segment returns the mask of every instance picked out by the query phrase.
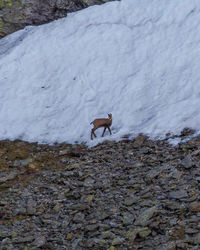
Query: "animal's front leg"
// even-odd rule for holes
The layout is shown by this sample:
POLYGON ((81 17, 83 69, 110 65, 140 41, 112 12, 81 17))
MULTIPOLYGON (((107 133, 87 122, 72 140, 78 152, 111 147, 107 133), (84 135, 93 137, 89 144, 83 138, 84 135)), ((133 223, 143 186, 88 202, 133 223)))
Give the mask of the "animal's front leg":
POLYGON ((108 129, 110 133, 111 136, 112 134, 110 127, 108 125, 108 129))
POLYGON ((106 128, 105 126, 102 134, 102 138, 103 137, 106 130, 106 128))

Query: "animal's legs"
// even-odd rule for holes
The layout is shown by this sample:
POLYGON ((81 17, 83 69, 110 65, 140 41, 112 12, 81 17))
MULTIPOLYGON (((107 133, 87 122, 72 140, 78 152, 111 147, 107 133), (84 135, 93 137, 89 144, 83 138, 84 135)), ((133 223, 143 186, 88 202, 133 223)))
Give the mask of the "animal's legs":
POLYGON ((93 135, 96 137, 96 134, 94 133, 95 129, 93 128, 91 131, 91 140, 93 140, 92 134, 93 135))
POLYGON ((102 134, 102 138, 103 137, 106 130, 106 128, 105 126, 102 134))
POLYGON ((108 125, 108 129, 110 133, 111 136, 112 134, 110 127, 108 125))

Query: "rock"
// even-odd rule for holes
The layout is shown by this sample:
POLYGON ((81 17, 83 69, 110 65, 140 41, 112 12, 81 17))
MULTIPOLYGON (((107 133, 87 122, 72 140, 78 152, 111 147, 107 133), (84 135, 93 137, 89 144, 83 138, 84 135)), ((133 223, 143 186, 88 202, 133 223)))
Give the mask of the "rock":
POLYGON ((1 177, 0 175, 0 184, 3 183, 4 183, 15 178, 17 176, 17 172, 13 172, 9 173, 2 173, 0 174, 4 176, 1 177))
POLYGON ((174 191, 170 192, 168 196, 170 200, 171 199, 178 199, 178 200, 183 198, 187 198, 188 196, 188 194, 186 190, 180 190, 178 191, 174 191))
POLYGON ((151 234, 151 230, 147 227, 142 228, 137 230, 138 235, 142 238, 145 238, 151 234))
POLYGON ((106 244, 106 240, 100 238, 96 238, 93 240, 96 244, 101 245, 105 245, 106 244))
POLYGON ((2 250, 3 249, 12 249, 8 247, 12 246, 11 245, 11 239, 9 238, 4 238, 1 242, 1 246, 0 244, 2 250))
POLYGON ((84 180, 84 184, 82 184, 86 187, 92 187, 95 181, 93 180, 95 179, 93 179, 89 177, 84 180))
POLYGON ((200 244, 200 233, 198 233, 198 234, 194 236, 193 241, 194 239, 194 244, 200 244))
POLYGON ((100 223, 99 226, 99 231, 109 230, 111 226, 107 224, 104 224, 100 223))
POLYGON ((31 164, 32 160, 31 158, 27 158, 29 159, 19 160, 15 160, 13 166, 16 167, 25 167, 29 165, 30 162, 31 164))
POLYGON ((120 237, 116 237, 118 238, 114 238, 112 242, 113 247, 114 246, 119 245, 123 243, 125 239, 120 237))
POLYGON ((72 249, 77 250, 75 249, 79 249, 78 246, 82 239, 80 238, 73 240, 72 244, 71 245, 72 249))
POLYGON ((81 211, 90 209, 88 208, 90 207, 86 204, 82 203, 77 203, 79 204, 75 204, 71 206, 72 211, 73 210, 76 210, 81 211))
POLYGON ((116 235, 110 231, 104 231, 106 232, 102 232, 101 237, 104 239, 112 239, 116 237, 116 235))
POLYGON ((136 220, 134 224, 135 225, 143 226, 147 226, 150 222, 150 220, 158 211, 158 207, 156 206, 152 207, 147 209, 139 215, 139 216, 136 220))
POLYGON ((137 236, 138 236, 143 239, 144 239, 151 234, 151 230, 147 227, 143 227, 139 228, 136 228, 133 230, 128 231, 127 235, 125 236, 127 237, 129 241, 134 242, 137 236))
POLYGON ((133 145, 135 148, 139 148, 140 147, 145 145, 143 144, 147 141, 148 137, 144 135, 140 134, 139 137, 138 135, 134 141, 133 145))
POLYGON ((129 241, 134 242, 136 238, 137 234, 137 230, 132 230, 134 231, 128 231, 127 236, 125 237, 127 237, 129 241))
POLYGON ((191 156, 189 155, 188 155, 181 161, 181 165, 186 169, 189 169, 195 166, 194 162, 193 161, 191 156))
POLYGON ((27 213, 26 206, 25 202, 23 202, 20 204, 19 205, 15 210, 15 214, 18 215, 26 215, 27 213))
POLYGON ((139 197, 135 197, 137 196, 133 197, 129 197, 125 198, 124 203, 125 205, 130 206, 131 206, 139 201, 139 197))
POLYGON ((159 175, 162 171, 162 169, 154 169, 150 171, 149 172, 149 173, 147 177, 150 179, 153 179, 159 175))
POLYGON ((169 242, 165 245, 161 247, 161 250, 176 250, 176 242, 172 242, 174 241, 170 242, 169 242))
POLYGON ((36 213, 36 205, 37 205, 35 201, 32 199, 28 199, 27 206, 26 211, 27 209, 27 214, 32 215, 36 213))
POLYGON ((189 206, 190 210, 195 213, 196 213, 200 212, 200 202, 194 201, 196 202, 192 202, 189 206))
POLYGON ((27 1, 21 0, 16 1, 14 0, 0 0, 0 38, 15 31, 23 28, 27 25, 39 25, 67 16, 67 13, 77 11, 92 5, 97 4, 102 4, 111 0, 45 0, 47 1, 39 0, 25 0, 27 1))
POLYGON ((65 150, 61 150, 59 153, 60 156, 66 155, 70 154, 68 153, 71 152, 71 149, 63 149, 65 150))
POLYGON ((135 219, 134 215, 130 213, 126 213, 123 215, 123 219, 122 220, 124 225, 127 225, 125 226, 129 225, 133 224, 133 223, 135 219))
POLYGON ((180 208, 180 204, 179 203, 170 201, 171 202, 166 202, 165 205, 166 208, 170 210, 179 210, 180 208))
POLYGON ((98 229, 99 225, 97 224, 90 224, 92 225, 87 225, 86 228, 87 231, 94 231, 98 229))
POLYGON ((185 231, 185 233, 190 234, 194 234, 199 232, 199 230, 192 228, 186 228, 185 231))
POLYGON ((27 236, 23 237, 17 237, 13 239, 13 243, 19 243, 17 244, 21 243, 25 243, 28 244, 26 243, 31 242, 35 239, 34 238, 33 236, 27 236))
POLYGON ((29 189, 25 188, 25 190, 24 188, 21 195, 23 198, 27 198, 31 196, 32 194, 29 189))
POLYGON ((78 223, 83 221, 85 217, 85 215, 83 213, 79 212, 80 213, 76 213, 73 219, 74 222, 78 223))
POLYGON ((99 220, 103 220, 109 217, 111 215, 109 213, 105 212, 98 212, 97 215, 99 220))
POLYGON ((176 247, 182 249, 188 249, 189 248, 188 243, 187 243, 183 241, 176 241, 176 247))
POLYGON ((43 246, 43 244, 44 246, 46 242, 46 238, 43 236, 38 236, 33 243, 34 246, 38 247, 38 248, 43 246))
POLYGON ((185 137, 191 135, 192 135, 196 132, 192 129, 190 128, 184 128, 181 132, 181 137, 185 137))

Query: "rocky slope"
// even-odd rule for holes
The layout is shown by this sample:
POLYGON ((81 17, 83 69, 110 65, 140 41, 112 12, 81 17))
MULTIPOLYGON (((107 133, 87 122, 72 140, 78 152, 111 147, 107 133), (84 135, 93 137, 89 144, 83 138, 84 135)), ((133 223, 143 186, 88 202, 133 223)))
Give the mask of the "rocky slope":
POLYGON ((157 249, 161 250, 184 249, 200 249, 200 174, 199 170, 200 150, 200 136, 176 147, 169 145, 166 140, 153 142, 141 134, 134 141, 126 139, 120 142, 113 142, 109 141, 90 149, 83 145, 70 145, 64 144, 51 146, 26 143, 21 141, 0 141, 0 249, 125 249, 157 249))
POLYGON ((0 38, 1 38, 15 31, 25 27, 27 25, 37 25, 46 23, 54 20, 59 18, 66 17, 67 13, 76 11, 87 7, 96 4, 101 4, 112 0, 17 0, 19 1, 13 0, 0 0, 0 38))

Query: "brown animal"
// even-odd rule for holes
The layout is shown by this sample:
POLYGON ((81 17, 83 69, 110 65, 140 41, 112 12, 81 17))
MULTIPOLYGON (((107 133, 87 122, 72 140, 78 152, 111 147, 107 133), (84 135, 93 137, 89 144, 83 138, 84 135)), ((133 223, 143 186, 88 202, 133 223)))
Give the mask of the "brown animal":
POLYGON ((108 118, 100 118, 96 119, 89 124, 93 124, 94 126, 92 130, 91 131, 91 140, 93 140, 93 134, 96 138, 96 134, 93 132, 97 129, 101 127, 104 127, 103 134, 102 132, 102 137, 103 137, 106 130, 108 127, 108 129, 110 133, 110 135, 112 135, 110 127, 112 124, 112 114, 108 114, 108 118))

